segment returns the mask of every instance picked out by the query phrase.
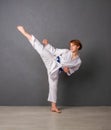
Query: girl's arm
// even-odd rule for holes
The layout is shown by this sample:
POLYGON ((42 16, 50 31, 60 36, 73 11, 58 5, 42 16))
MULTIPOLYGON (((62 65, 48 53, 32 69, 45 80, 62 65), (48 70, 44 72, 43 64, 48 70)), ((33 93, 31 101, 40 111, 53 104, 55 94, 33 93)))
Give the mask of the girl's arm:
POLYGON ((79 69, 79 68, 81 64, 79 64, 75 66, 67 69, 69 70, 66 72, 68 76, 69 76, 79 69))
POLYGON ((66 73, 70 73, 69 68, 70 67, 65 67, 67 66, 63 67, 63 71, 66 73))
POLYGON ((67 52, 69 50, 67 49, 59 49, 54 47, 50 44, 48 44, 50 43, 46 44, 45 48, 52 54, 58 56, 62 54, 67 52))

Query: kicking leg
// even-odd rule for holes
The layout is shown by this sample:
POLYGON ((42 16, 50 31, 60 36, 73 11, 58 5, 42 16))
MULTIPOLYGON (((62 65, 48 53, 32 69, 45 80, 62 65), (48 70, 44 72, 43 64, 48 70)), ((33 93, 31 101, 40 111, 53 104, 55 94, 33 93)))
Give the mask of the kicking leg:
POLYGON ((25 37, 27 38, 27 39, 31 44, 36 51, 41 55, 44 48, 43 44, 41 44, 39 40, 34 37, 34 36, 27 32, 23 26, 17 26, 18 31, 25 37))

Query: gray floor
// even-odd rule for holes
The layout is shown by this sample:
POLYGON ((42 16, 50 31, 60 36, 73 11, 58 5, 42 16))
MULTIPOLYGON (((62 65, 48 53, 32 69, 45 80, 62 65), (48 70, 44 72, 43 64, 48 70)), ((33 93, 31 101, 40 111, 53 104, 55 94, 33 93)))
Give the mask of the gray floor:
POLYGON ((111 107, 104 107, 106 106, 100 107, 63 107, 63 109, 61 114, 50 112, 50 107, 46 106, 40 107, 37 106, 33 107, 24 106, 26 107, 20 106, 22 107, 16 107, 0 106, 0 130, 111 130, 111 107))

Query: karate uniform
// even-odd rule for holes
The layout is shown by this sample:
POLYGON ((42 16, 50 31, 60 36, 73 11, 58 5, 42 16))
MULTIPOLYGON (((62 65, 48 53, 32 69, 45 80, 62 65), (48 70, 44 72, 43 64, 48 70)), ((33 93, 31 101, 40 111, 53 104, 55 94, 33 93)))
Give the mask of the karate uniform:
POLYGON ((57 87, 59 75, 59 71, 61 67, 62 69, 64 66, 69 67, 69 72, 66 74, 69 76, 73 73, 78 70, 81 64, 81 60, 79 56, 77 58, 73 59, 72 58, 72 54, 71 50, 67 49, 57 49, 57 48, 55 49, 52 45, 48 44, 44 46, 45 45, 41 44, 39 40, 37 39, 32 35, 32 39, 29 41, 35 50, 38 52, 42 59, 47 69, 48 77, 49 86, 49 90, 48 101, 56 103, 57 97, 57 87), (57 57, 59 58, 59 62, 58 63, 57 57))

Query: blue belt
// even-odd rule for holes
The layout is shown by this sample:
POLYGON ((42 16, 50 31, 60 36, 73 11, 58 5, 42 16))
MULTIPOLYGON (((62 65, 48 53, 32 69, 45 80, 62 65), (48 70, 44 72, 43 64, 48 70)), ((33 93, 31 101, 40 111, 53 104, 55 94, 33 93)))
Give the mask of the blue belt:
MULTIPOLYGON (((61 61, 60 57, 58 56, 57 55, 56 60, 59 64, 61 61)), ((59 68, 59 71, 63 71, 63 69, 61 68, 59 68)))

